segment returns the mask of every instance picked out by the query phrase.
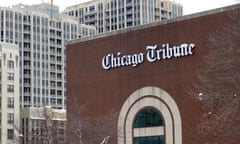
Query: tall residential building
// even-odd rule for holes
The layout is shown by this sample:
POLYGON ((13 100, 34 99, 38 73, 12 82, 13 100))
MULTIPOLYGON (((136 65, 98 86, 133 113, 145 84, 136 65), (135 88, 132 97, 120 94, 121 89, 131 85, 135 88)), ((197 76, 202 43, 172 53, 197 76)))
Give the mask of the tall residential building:
MULTIPOLYGON (((8 50, 1 49, 1 79, 1 105, 0 144, 15 143, 20 143, 20 137, 23 141, 28 139, 29 134, 34 134, 35 130, 33 129, 27 129, 33 125, 28 120, 33 119, 32 115, 34 114, 25 115, 24 110, 33 112, 32 109, 36 109, 36 113, 44 107, 49 106, 55 110, 58 109, 66 109, 66 41, 82 37, 89 33, 80 34, 80 26, 77 19, 75 18, 59 14, 59 10, 57 6, 52 6, 49 4, 43 3, 38 5, 18 5, 11 7, 0 7, 0 42, 3 43, 1 47, 8 47, 8 50), (7 65, 14 66, 14 69, 8 69, 7 65), (11 63, 8 65, 8 58, 11 63), (22 109, 21 114, 18 108, 22 109), (14 47, 19 47, 16 51, 14 47), (19 57, 15 56, 17 53, 19 57), (14 81, 12 80, 14 76, 14 81)), ((35 117, 34 123, 41 123, 42 119, 41 117, 35 117)), ((57 119, 60 123, 65 121, 67 119, 57 119)), ((87 26, 85 27, 94 30, 93 26, 87 26)), ((52 128, 60 128, 60 127, 52 125, 52 128)), ((63 133, 61 129, 59 133, 63 133)))
POLYGON ((21 107, 37 107, 50 106, 57 109, 65 109, 66 93, 66 53, 65 46, 67 40, 77 39, 78 35, 78 21, 69 17, 60 15, 57 6, 52 6, 49 4, 44 3, 39 5, 18 5, 11 7, 13 8, 0 7, 0 41, 2 42, 15 44, 19 46, 20 62, 20 103, 21 107))
POLYGON ((1 43, 0 41, 0 144, 12 144, 19 141, 20 135, 18 127, 19 129, 19 122, 20 124, 19 115, 19 66, 19 50, 17 45, 13 44, 1 43))
POLYGON ((79 24, 79 27, 78 38, 89 37, 96 35, 97 33, 96 27, 94 26, 83 24, 79 24))
POLYGON ((72 6, 65 9, 64 14, 71 16, 77 17, 81 24, 94 25, 96 28, 98 33, 102 33, 121 29, 131 27, 137 26, 154 22, 158 21, 172 18, 183 15, 183 10, 182 5, 168 0, 93 0, 88 2, 72 6))

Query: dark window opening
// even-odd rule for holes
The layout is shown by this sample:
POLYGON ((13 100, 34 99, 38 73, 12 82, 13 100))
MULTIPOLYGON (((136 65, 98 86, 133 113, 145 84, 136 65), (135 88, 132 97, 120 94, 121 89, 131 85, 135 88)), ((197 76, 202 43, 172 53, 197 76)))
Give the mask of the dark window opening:
POLYGON ((135 137, 134 140, 134 144, 164 144, 164 136, 150 136, 146 137, 135 137))
POLYGON ((161 116, 156 110, 152 108, 147 108, 149 109, 145 109, 139 113, 135 119, 134 124, 134 128, 141 128, 148 127, 163 126, 163 120, 161 116))

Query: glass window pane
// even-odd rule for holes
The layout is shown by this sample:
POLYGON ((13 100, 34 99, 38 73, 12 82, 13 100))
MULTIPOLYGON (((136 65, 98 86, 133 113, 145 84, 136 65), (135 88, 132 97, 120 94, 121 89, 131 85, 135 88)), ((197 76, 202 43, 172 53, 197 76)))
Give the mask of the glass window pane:
POLYGON ((134 144, 165 144, 164 137, 165 136, 149 136, 147 137, 135 137, 134 140, 134 144))
POLYGON ((145 109, 139 113, 135 119, 134 124, 134 128, 153 127, 156 126, 163 126, 163 120, 161 116, 156 110, 152 108, 147 108, 149 109, 145 109))

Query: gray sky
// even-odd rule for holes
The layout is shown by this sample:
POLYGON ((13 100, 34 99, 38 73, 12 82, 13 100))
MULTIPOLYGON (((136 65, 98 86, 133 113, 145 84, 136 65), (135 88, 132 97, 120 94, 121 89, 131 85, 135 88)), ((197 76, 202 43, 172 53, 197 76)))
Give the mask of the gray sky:
MULTIPOLYGON (((174 1, 182 4, 184 9, 184 14, 187 14, 194 13, 211 9, 217 8, 234 4, 239 3, 240 3, 240 0, 172 0, 174 1)), ((20 3, 25 4, 39 4, 43 2, 51 2, 51 0, 1 0, 0 6, 10 6, 15 5, 20 3)), ((54 5, 58 5, 59 6, 61 11, 65 9, 65 7, 70 6, 76 4, 82 3, 91 0, 53 0, 54 5)))

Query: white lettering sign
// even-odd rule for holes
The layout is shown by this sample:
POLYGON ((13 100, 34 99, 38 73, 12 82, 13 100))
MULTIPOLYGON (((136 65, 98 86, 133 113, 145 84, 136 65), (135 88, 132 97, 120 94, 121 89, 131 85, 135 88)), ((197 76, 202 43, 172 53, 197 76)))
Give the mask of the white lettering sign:
MULTIPOLYGON (((168 44, 164 44, 160 47, 159 47, 156 45, 150 46, 146 46, 146 58, 148 62, 154 62, 162 60, 169 59, 175 57, 175 58, 182 57, 186 56, 193 55, 193 49, 195 48, 195 44, 193 43, 188 44, 184 43, 178 46, 174 46, 170 47, 170 44, 166 43, 168 44)), ((117 54, 111 53, 110 53, 103 57, 102 61, 102 65, 103 69, 107 70, 126 66, 130 66, 135 67, 144 62, 144 54, 142 53, 135 54, 129 55, 124 55, 120 53, 122 52, 117 52, 117 54)))

